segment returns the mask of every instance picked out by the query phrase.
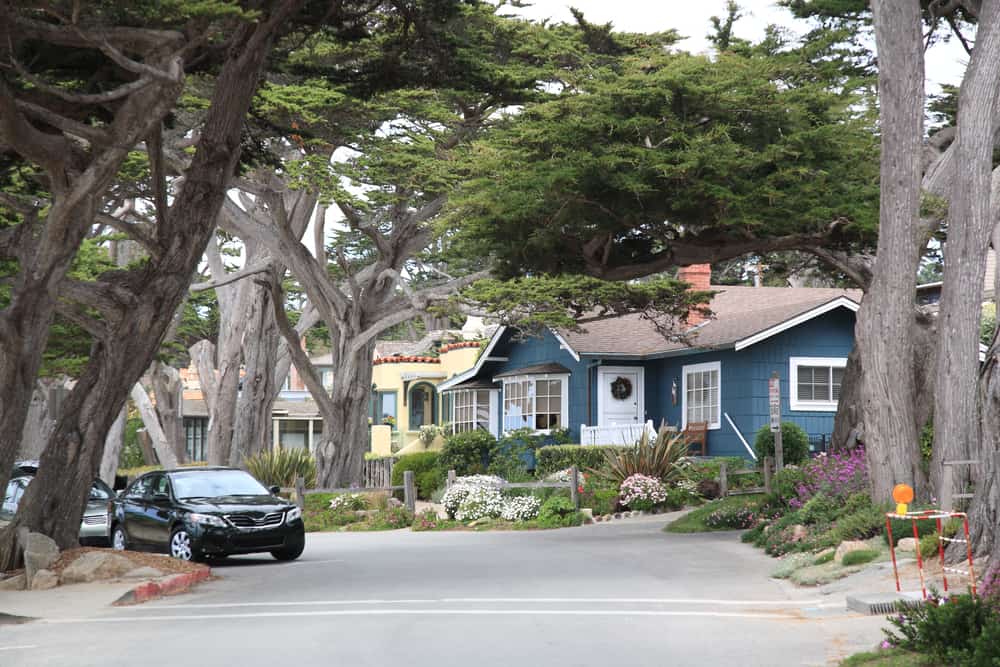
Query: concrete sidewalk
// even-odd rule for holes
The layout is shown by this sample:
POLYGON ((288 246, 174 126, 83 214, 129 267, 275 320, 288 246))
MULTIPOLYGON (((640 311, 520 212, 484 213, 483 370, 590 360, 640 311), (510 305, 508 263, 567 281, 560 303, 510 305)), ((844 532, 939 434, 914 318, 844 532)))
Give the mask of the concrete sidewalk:
POLYGON ((137 586, 139 582, 132 581, 119 583, 99 582, 58 586, 49 590, 23 591, 3 591, 0 595, 0 614, 33 618, 53 619, 86 616, 95 616, 112 609, 111 605, 124 594, 137 586))

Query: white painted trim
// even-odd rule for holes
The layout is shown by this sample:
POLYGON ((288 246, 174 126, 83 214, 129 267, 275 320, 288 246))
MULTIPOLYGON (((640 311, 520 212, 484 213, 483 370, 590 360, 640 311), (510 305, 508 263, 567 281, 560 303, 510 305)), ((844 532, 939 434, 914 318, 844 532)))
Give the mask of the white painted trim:
POLYGON ((735 346, 736 351, 746 348, 789 329, 793 328, 819 316, 841 307, 856 313, 861 305, 846 296, 842 296, 783 322, 743 339, 736 341, 735 346))
POLYGON ((721 426, 722 403, 721 392, 722 386, 721 361, 709 362, 682 366, 681 410, 682 414, 682 430, 687 428, 687 377, 689 373, 701 372, 713 370, 718 371, 719 384, 718 388, 719 396, 719 403, 720 421, 715 423, 709 422, 708 430, 719 430, 721 426))
POLYGON ((561 348, 567 350, 574 360, 578 362, 580 361, 580 356, 568 343, 555 329, 549 329, 552 334, 560 344, 561 348))
POLYGON ((741 442, 750 454, 755 461, 759 460, 756 454, 750 446, 744 436, 728 414, 729 413, 722 412, 723 416, 735 432, 741 442))
MULTIPOLYGON (((506 394, 505 385, 528 380, 560 380, 561 384, 560 394, 561 400, 560 429, 569 428, 568 407, 569 379, 571 374, 523 374, 494 379, 495 383, 499 381, 506 394)), ((505 416, 502 402, 500 408, 500 432, 505 432, 504 420, 505 416)), ((532 429, 537 434, 549 434, 552 429, 532 429)))
POLYGON ((437 385, 438 392, 447 390, 458 384, 476 376, 478 372, 486 361, 490 360, 490 354, 506 330, 506 326, 498 326, 486 348, 479 357, 473 367, 461 373, 457 374, 444 382, 437 385))
POLYGON ((837 401, 815 401, 801 400, 797 399, 798 366, 822 366, 836 368, 846 368, 847 358, 815 357, 789 357, 789 405, 791 411, 837 412, 837 401))
POLYGON ((499 399, 500 393, 499 389, 491 389, 490 391, 490 433, 497 438, 501 437, 500 403, 499 399))
POLYGON ((597 366, 597 398, 598 426, 612 426, 603 422, 603 411, 604 407, 602 375, 612 375, 620 373, 629 373, 638 372, 638 378, 637 385, 634 390, 637 400, 637 424, 642 424, 645 418, 644 397, 644 366, 597 366))

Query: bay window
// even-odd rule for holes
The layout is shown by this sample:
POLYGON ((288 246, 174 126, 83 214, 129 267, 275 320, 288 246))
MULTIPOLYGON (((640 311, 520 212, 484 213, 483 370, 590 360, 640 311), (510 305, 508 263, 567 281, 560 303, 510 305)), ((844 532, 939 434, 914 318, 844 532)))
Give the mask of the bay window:
POLYGON ((568 376, 528 375, 507 377, 503 378, 503 426, 505 431, 524 428, 542 432, 566 427, 568 423, 568 376))

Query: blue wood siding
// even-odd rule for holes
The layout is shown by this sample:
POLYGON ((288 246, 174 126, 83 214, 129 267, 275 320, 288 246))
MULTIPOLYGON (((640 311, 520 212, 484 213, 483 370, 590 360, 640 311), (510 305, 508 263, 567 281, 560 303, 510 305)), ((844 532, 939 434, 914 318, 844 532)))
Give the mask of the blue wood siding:
MULTIPOLYGON (((565 426, 570 429, 570 436, 575 443, 580 441, 580 425, 588 423, 587 394, 587 366, 590 362, 585 360, 577 361, 548 330, 540 336, 525 337, 514 341, 512 332, 508 329, 496 346, 490 356, 506 356, 509 360, 495 365, 490 364, 490 380, 495 374, 511 371, 537 364, 556 362, 569 369, 568 422, 565 426)), ((500 395, 501 425, 502 423, 503 397, 502 385, 498 384, 501 389, 500 395)))
MULTIPOLYGON (((721 412, 729 416, 752 448, 757 430, 769 422, 768 381, 772 372, 777 371, 781 380, 782 420, 796 423, 812 436, 832 434, 835 412, 790 411, 789 361, 790 357, 823 357, 846 358, 853 346, 855 315, 847 309, 840 308, 738 352, 732 349, 694 353, 646 361, 588 358, 576 361, 551 333, 515 340, 508 330, 490 355, 508 357, 508 361, 486 363, 479 375, 492 380, 496 374, 542 363, 556 362, 569 369, 568 427, 573 441, 579 441, 581 424, 594 425, 598 422, 596 365, 640 366, 644 368, 645 395, 645 417, 658 425, 662 421, 675 425, 681 425, 683 366, 716 361, 721 363, 721 412), (677 405, 671 401, 672 385, 676 382, 677 405)), ((721 416, 720 429, 708 431, 708 452, 714 456, 750 456, 725 416, 721 416)))
MULTIPOLYGON (((674 424, 681 424, 682 386, 682 367, 686 365, 718 361, 721 365, 721 406, 723 414, 727 413, 752 448, 757 429, 769 423, 768 381, 773 371, 778 371, 781 384, 782 420, 796 423, 812 436, 831 435, 835 412, 790 411, 789 358, 794 357, 825 357, 846 358, 853 346, 854 314, 843 307, 738 352, 731 350, 700 353, 658 360, 647 374, 656 376, 661 395, 660 414, 655 416, 674 424), (677 382, 678 401, 675 407, 670 402, 671 381, 677 382)), ((708 452, 714 456, 750 456, 729 423, 722 415, 720 428, 708 433, 708 452)))

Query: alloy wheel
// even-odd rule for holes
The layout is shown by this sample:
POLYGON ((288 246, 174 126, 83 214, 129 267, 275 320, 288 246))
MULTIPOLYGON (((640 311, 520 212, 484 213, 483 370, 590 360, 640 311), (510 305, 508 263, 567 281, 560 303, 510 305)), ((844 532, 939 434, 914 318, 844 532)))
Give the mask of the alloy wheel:
POLYGON ((190 538, 188 534, 185 530, 178 530, 172 536, 170 544, 170 553, 172 557, 187 561, 192 560, 192 550, 190 538))

